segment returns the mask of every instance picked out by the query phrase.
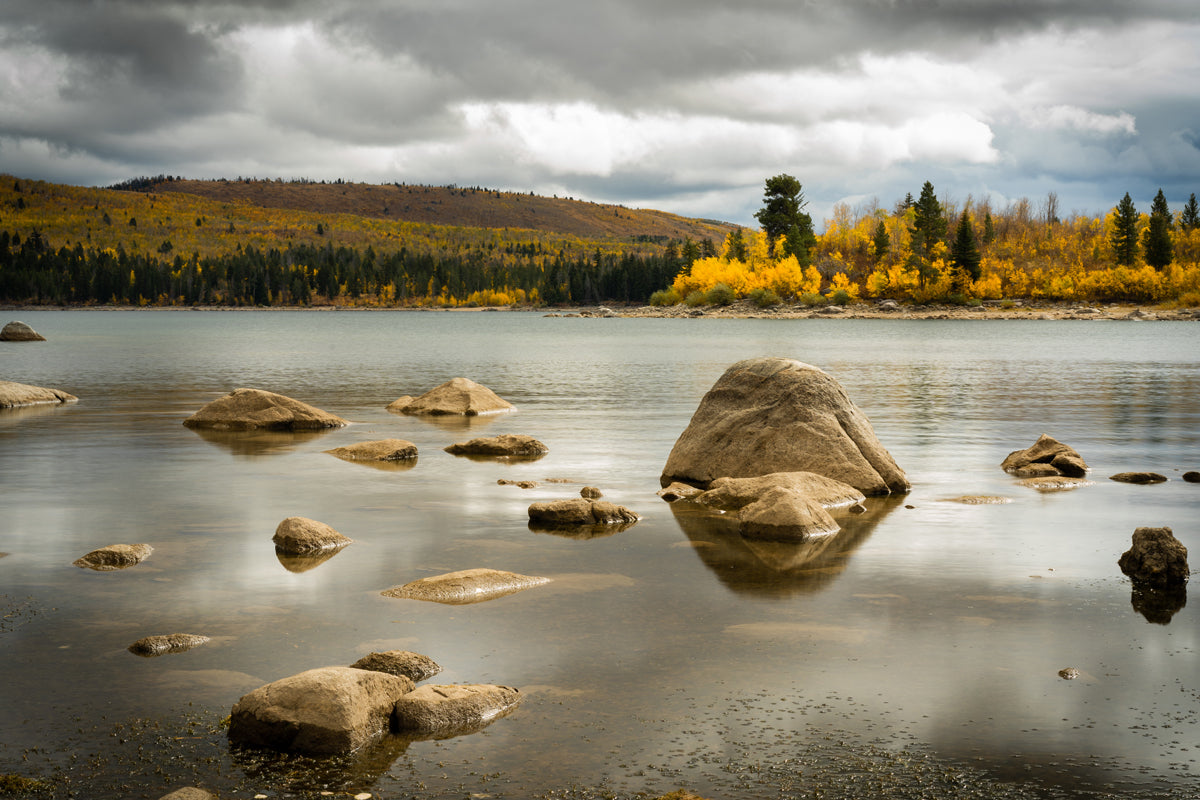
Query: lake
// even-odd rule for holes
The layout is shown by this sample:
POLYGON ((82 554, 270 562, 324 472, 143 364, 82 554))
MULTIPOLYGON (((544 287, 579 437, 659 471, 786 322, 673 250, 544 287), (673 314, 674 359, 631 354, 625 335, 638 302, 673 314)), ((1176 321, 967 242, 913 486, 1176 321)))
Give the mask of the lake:
POLYGON ((6 311, 48 337, 45 343, 0 343, 0 379, 62 389, 81 397, 77 404, 0 412, 0 772, 45 778, 83 797, 158 797, 182 785, 200 785, 228 797, 372 794, 381 798, 654 796, 683 787, 710 798, 1081 797, 1200 797, 1200 601, 1159 617, 1139 612, 1116 562, 1138 526, 1168 526, 1200 558, 1200 486, 1180 479, 1200 466, 1200 326, 1183 322, 552 318, 539 313, 286 311, 92 311, 6 311), (903 498, 874 499, 819 558, 807 562, 801 548, 748 543, 722 523, 656 497, 665 458, 705 392, 734 361, 771 354, 822 367, 845 387, 914 486, 903 498), (434 683, 499 683, 523 690, 521 707, 477 734, 436 741, 388 741, 352 757, 319 761, 231 751, 219 723, 241 695, 268 681, 386 649, 418 650, 444 667, 434 683), (351 426, 309 436, 201 435, 180 423, 205 403, 240 386, 275 390, 351 420, 351 426), (550 584, 484 603, 456 606, 382 597, 381 591, 419 578, 477 566, 553 578, 550 584), (530 530, 526 510, 530 502, 575 496, 587 484, 643 518, 614 534, 581 539, 530 530), (1095 485, 1047 495, 1019 485, 998 464, 1045 432, 1073 446, 1088 462, 1095 485), (462 375, 486 385, 517 406, 517 413, 447 422, 389 414, 385 405, 462 375), (277 523, 293 514, 326 522, 355 543, 307 571, 288 570, 270 542, 277 523), (529 433, 550 447, 546 458, 513 464, 451 457, 443 447, 478 435, 529 433), (412 468, 382 469, 341 461, 324 450, 394 436, 418 445, 412 468), (92 572, 71 563, 98 546, 146 542, 155 550, 145 562, 120 572, 92 572), (181 632, 213 637, 207 645, 157 658, 139 658, 125 649, 141 636, 181 632), (1146 487, 1107 479, 1127 470, 1156 470, 1171 480, 1146 487), (1002 506, 950 502, 963 494, 1010 497, 1002 506), (538 481, 533 490, 498 484, 499 479, 538 481))

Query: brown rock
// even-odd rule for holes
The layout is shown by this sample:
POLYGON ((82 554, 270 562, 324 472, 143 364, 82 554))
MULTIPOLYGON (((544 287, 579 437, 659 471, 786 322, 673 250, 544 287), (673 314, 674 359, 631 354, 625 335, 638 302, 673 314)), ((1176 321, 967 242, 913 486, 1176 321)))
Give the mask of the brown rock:
POLYGON ((791 359, 759 358, 734 363, 704 396, 689 425, 676 441, 660 479, 664 487, 674 480, 704 486, 721 477, 749 477, 777 472, 809 471, 847 483, 868 495, 907 492, 911 486, 903 473, 877 439, 869 421, 832 377, 815 367, 791 359))
POLYGON ((681 482, 674 482, 666 487, 659 490, 656 494, 667 502, 675 502, 679 500, 691 499, 703 493, 704 490, 681 482))
POLYGON ((236 745, 315 755, 334 755, 354 751, 389 730, 394 705, 415 686, 408 678, 372 671, 343 667, 325 667, 311 670, 265 685, 244 696, 234 705, 230 719, 229 738, 236 745))
POLYGON ((1094 481, 1062 476, 1051 476, 1039 478, 1031 478, 1020 480, 1019 485, 1034 489, 1041 492, 1052 492, 1073 490, 1081 487, 1094 485, 1094 481))
POLYGON ((115 544, 92 551, 73 562, 74 566, 100 571, 111 571, 123 569, 136 565, 145 559, 154 551, 150 544, 140 543, 138 544, 115 544))
POLYGON ((365 461, 388 462, 416 459, 418 454, 416 445, 406 440, 398 439, 384 439, 353 444, 328 450, 325 452, 347 461, 365 461))
POLYGON ((492 437, 481 437, 447 446, 444 450, 450 454, 500 458, 505 457, 541 457, 550 451, 545 445, 531 436, 515 434, 504 434, 492 437))
POLYGON ((601 490, 597 487, 585 486, 580 491, 580 496, 585 499, 599 499, 603 497, 601 490))
POLYGON ((415 683, 425 680, 441 672, 442 667, 425 655, 409 651, 393 650, 395 651, 374 652, 360 659, 351 665, 352 668, 380 672, 407 678, 415 683))
POLYGON ((155 657, 170 653, 176 653, 183 652, 210 641, 210 637, 192 634, 170 634, 148 636, 138 640, 127 648, 129 652, 144 657, 155 657))
POLYGON ((555 526, 586 525, 598 525, 635 522, 640 519, 639 515, 624 507, 605 501, 593 500, 582 498, 577 498, 533 503, 528 507, 529 522, 555 526))
POLYGON ((820 503, 790 488, 776 486, 769 489, 753 502, 742 508, 739 514, 739 529, 743 536, 771 540, 799 540, 836 533, 841 528, 820 503))
POLYGON ((1049 463, 1033 463, 1026 466, 1011 469, 1007 471, 1015 477, 1022 478, 1051 477, 1060 475, 1059 470, 1049 463))
POLYGON ((381 592, 384 596, 403 599, 412 599, 459 605, 486 601, 513 594, 520 591, 550 582, 550 578, 520 575, 515 573, 482 568, 476 568, 421 579, 381 592))
POLYGON ((419 687, 397 700, 395 704, 394 719, 397 732, 413 734, 446 734, 477 730, 514 709, 520 702, 520 694, 517 689, 505 686, 477 685, 427 685, 419 687))
POLYGON ((186 427, 217 430, 282 430, 287 431, 316 430, 347 425, 345 420, 309 405, 285 396, 262 390, 242 388, 209 403, 183 422, 186 427))
POLYGON ((1191 483, 1200 483, 1200 471, 1190 471, 1183 473, 1182 478, 1185 481, 1191 483))
POLYGON ((30 405, 49 404, 59 404, 77 402, 77 397, 60 390, 40 387, 8 381, 0 381, 0 408, 10 408, 30 405))
POLYGON ((1036 442, 1028 448, 1012 452, 1002 461, 1001 468, 1012 474, 1022 472, 1022 476, 1028 476, 1027 469, 1036 464, 1048 464, 1055 470, 1055 474, 1077 478, 1085 477, 1089 468, 1076 450, 1043 433, 1036 442))
POLYGON ((0 341, 9 341, 13 342, 24 341, 45 341, 45 337, 39 334, 31 328, 28 324, 18 321, 13 321, 6 324, 0 331, 0 341))
POLYGON ((202 789, 195 787, 184 787, 163 796, 158 800, 216 800, 216 796, 202 789))
POLYGON ((1120 556, 1118 565, 1123 573, 1131 578, 1134 584, 1163 589, 1183 586, 1187 582, 1190 572, 1187 562, 1187 548, 1174 536, 1171 527, 1154 528, 1143 527, 1133 532, 1131 548, 1120 556))
POLYGON ((758 501, 771 489, 783 488, 809 499, 826 509, 851 506, 861 503, 865 498, 862 492, 846 483, 811 472, 780 472, 748 478, 719 478, 711 483, 708 490, 693 499, 700 504, 728 511, 738 510, 758 501))
POLYGON ((501 398, 488 388, 465 378, 457 377, 400 406, 400 402, 406 398, 401 398, 389 405, 387 410, 410 415, 463 415, 470 416, 512 411, 514 406, 501 398))
POLYGON ((1138 471, 1129 471, 1115 474, 1110 476, 1110 480, 1118 482, 1143 485, 1160 483, 1168 481, 1167 477, 1158 473, 1138 471))
POLYGON ((304 555, 339 549, 354 541, 341 534, 325 523, 302 517, 288 517, 279 523, 273 537, 273 541, 277 551, 290 555, 304 555))

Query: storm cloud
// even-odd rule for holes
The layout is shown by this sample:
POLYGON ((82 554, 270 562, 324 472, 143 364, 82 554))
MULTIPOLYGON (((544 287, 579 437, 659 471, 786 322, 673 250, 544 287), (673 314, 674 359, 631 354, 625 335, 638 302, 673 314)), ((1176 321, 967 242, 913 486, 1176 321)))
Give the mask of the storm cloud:
POLYGON ((752 0, 569 1, 399 0, 195 0, 7 0, 0 9, 0 173, 86 185, 105 185, 136 176, 166 173, 202 178, 242 176, 473 185, 582 198, 750 223, 766 177, 785 171, 800 178, 818 220, 838 202, 892 204, 927 180, 955 199, 988 197, 996 204, 1055 193, 1064 212, 1102 213, 1128 191, 1144 206, 1160 186, 1176 207, 1200 187, 1200 14, 1192 0, 752 0))

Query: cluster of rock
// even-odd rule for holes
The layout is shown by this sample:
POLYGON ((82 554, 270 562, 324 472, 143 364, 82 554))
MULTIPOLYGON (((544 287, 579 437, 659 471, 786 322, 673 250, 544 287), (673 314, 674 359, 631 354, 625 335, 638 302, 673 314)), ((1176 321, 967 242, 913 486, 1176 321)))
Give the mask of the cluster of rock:
POLYGON ((1081 456, 1074 448, 1062 443, 1046 434, 1042 434, 1034 444, 1027 448, 1011 452, 1001 463, 1002 469, 1017 477, 1025 479, 1061 476, 1071 478, 1084 478, 1088 472, 1088 466, 1081 456))
POLYGON ((317 756, 348 754, 388 734, 411 738, 446 737, 476 731, 513 710, 521 700, 517 688, 483 684, 415 685, 442 670, 428 656, 404 651, 372 653, 349 667, 334 666, 312 669, 262 686, 239 699, 232 709, 228 734, 235 746, 277 750, 317 756))

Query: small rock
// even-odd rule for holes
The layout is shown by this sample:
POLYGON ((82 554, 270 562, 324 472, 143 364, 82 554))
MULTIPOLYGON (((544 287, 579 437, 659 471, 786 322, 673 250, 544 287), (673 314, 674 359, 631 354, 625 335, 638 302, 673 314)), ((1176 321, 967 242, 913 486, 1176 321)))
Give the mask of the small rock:
POLYGON ((1181 586, 1187 582, 1190 574, 1187 562, 1187 548, 1175 537, 1170 527, 1155 528, 1143 527, 1136 529, 1133 535, 1131 548, 1120 556, 1118 565, 1123 573, 1131 578, 1135 585, 1142 585, 1155 588, 1168 588, 1181 586))
POLYGON ((1168 480, 1166 476, 1152 472, 1131 471, 1127 472, 1123 472, 1110 476, 1110 480, 1126 483, 1143 485, 1160 483, 1168 480))
POLYGON ((595 525, 617 523, 629 523, 638 521, 641 517, 627 508, 608 502, 580 498, 533 503, 528 507, 529 522, 550 525, 595 525))
POLYGON ((597 487, 585 486, 580 491, 581 497, 585 499, 599 499, 603 497, 601 490, 597 487))
POLYGON ((1200 471, 1187 471, 1182 476, 1183 480, 1190 483, 1200 483, 1200 471))
POLYGON ((775 541, 784 540, 788 541, 799 540, 836 533, 840 528, 822 504, 789 488, 776 486, 763 493, 757 500, 742 508, 739 513, 739 529, 744 536, 775 541))
POLYGON ((136 565, 145 559, 154 551, 150 544, 140 543, 138 544, 115 544, 92 551, 73 562, 74 566, 100 571, 111 571, 123 569, 136 565))
POLYGON ((516 486, 523 489, 531 489, 535 488, 539 485, 536 481, 503 479, 499 479, 497 482, 498 485, 509 485, 516 486))
POLYGON ((206 791, 196 787, 184 787, 163 796, 160 800, 216 800, 216 796, 206 791))
POLYGON ((659 490, 657 495, 667 502, 675 502, 679 500, 691 499, 703 493, 703 490, 685 483, 677 482, 673 482, 668 486, 659 490))
POLYGON ((353 542, 323 522, 296 516, 287 518, 280 522, 272 539, 277 551, 291 555, 304 555, 339 549, 353 542))
POLYGON ((1072 667, 1067 667, 1058 671, 1058 675, 1065 680, 1072 680, 1080 677, 1080 672, 1076 669, 1072 667))
POLYGON ((252 430, 269 430, 290 431, 313 430, 344 426, 348 424, 344 419, 288 397, 260 389, 241 388, 207 404, 182 423, 188 428, 241 431, 252 430))
POLYGON ((192 634, 169 634, 148 636, 136 641, 127 648, 129 652, 144 657, 155 657, 171 653, 183 652, 210 641, 210 637, 192 634))
POLYGON ((347 461, 366 461, 389 462, 408 460, 417 458, 418 453, 416 445, 406 440, 398 439, 385 439, 358 443, 325 451, 327 453, 347 461))
POLYGON ((374 652, 360 659, 350 666, 353 668, 386 673, 407 678, 416 683, 427 679, 441 672, 442 667, 425 655, 409 651, 395 651, 374 652))
POLYGON ((1032 446, 1023 450, 1013 451, 1003 461, 1000 467, 1011 474, 1029 467, 1034 464, 1048 464, 1055 468, 1057 474, 1080 479, 1086 475, 1088 467, 1077 451, 1044 433, 1032 446))
POLYGON ((551 579, 482 568, 476 568, 421 579, 381 592, 384 596, 402 599, 411 599, 458 605, 481 602, 513 594, 529 588, 549 583, 551 579))
POLYGON ((446 734, 473 731, 486 725, 514 709, 520 702, 520 694, 517 689, 505 686, 477 685, 427 685, 416 688, 396 701, 393 718, 398 732, 413 734, 446 734))
POLYGON ((1007 504, 1012 502, 1011 498, 1000 496, 959 496, 961 497, 948 498, 944 501, 971 505, 1007 504))
POLYGON ((1094 485, 1093 481, 1070 477, 1060 476, 1051 476, 1049 477, 1024 479, 1019 481, 1019 485, 1035 489, 1041 492, 1052 492, 1073 490, 1081 487, 1094 485))
POLYGON ((456 443, 444 448, 446 452, 456 455, 478 456, 494 458, 519 457, 541 457, 550 451, 545 445, 531 436, 515 434, 503 434, 495 437, 480 437, 464 442, 456 443))
POLYGON ((514 406, 497 395, 490 389, 466 378, 457 377, 414 399, 401 398, 387 406, 389 411, 410 415, 454 415, 471 416, 513 411, 514 406), (401 400, 411 400, 402 404, 401 400))
POLYGON ((6 324, 0 331, 0 341, 9 341, 13 342, 24 341, 45 341, 45 337, 39 334, 35 331, 26 323, 19 321, 13 321, 6 324))

